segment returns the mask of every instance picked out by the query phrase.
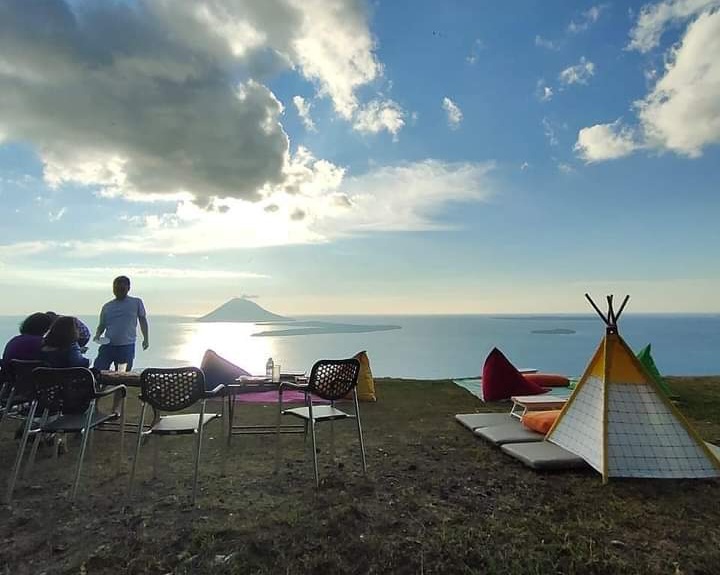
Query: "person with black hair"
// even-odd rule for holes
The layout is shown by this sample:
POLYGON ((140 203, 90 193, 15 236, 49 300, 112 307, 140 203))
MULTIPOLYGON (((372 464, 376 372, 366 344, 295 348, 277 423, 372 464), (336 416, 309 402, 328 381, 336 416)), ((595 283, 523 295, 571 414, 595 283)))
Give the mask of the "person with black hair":
POLYGON ((117 276, 113 282, 113 293, 115 298, 103 305, 100 314, 99 323, 94 340, 101 344, 98 351, 98 355, 94 362, 94 368, 101 370, 108 370, 113 362, 118 369, 123 364, 128 371, 132 369, 134 359, 138 324, 143 337, 142 346, 143 350, 147 350, 149 345, 148 325, 145 308, 142 299, 128 295, 130 288, 130 279, 126 276, 117 276))
POLYGON ((3 365, 8 366, 13 359, 24 360, 36 360, 40 359, 43 337, 50 327, 53 320, 46 313, 36 312, 25 318, 21 324, 19 330, 20 334, 15 336, 8 341, 4 349, 2 360, 3 365))
POLYGON ((79 336, 75 317, 70 316, 61 316, 56 319, 43 339, 43 344, 41 348, 41 359, 46 362, 52 367, 58 368, 77 367, 89 367, 90 361, 83 356, 78 341, 79 336))
MULTIPOLYGON (((81 348, 85 347, 89 342, 92 336, 91 332, 87 325, 75 316, 75 320, 79 335, 78 339, 78 343, 81 348)), ((51 317, 53 321, 58 318, 62 314, 58 314, 52 311, 49 311, 45 313, 51 317)))

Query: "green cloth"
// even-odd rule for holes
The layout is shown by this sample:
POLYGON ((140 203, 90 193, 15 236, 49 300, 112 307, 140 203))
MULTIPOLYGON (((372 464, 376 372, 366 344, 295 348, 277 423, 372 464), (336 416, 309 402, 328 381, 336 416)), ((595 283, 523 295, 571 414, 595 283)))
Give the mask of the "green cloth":
POLYGON ((655 363, 651 354, 651 345, 650 343, 637 354, 637 358, 665 394, 667 396, 671 396, 672 393, 668 385, 664 380, 659 371, 655 363))

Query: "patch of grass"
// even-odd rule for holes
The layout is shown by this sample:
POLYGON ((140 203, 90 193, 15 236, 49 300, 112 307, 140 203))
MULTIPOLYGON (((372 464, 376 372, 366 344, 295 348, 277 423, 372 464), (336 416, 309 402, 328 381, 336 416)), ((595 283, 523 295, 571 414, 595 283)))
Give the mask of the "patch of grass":
MULTIPOLYGON (((128 459, 121 474, 116 472, 117 434, 97 433, 92 459, 87 462, 79 501, 71 506, 66 500, 78 446, 55 462, 42 456, 32 476, 19 484, 15 504, 0 521, 0 573, 228 574, 267 573, 615 573, 715 573, 720 562, 720 484, 716 481, 613 481, 604 487, 594 471, 539 474, 525 468, 460 427, 453 419, 454 413, 507 410, 508 404, 484 404, 449 381, 377 380, 379 402, 361 406, 369 470, 368 478, 362 475, 353 423, 336 423, 336 457, 330 455, 328 424, 318 426, 322 486, 315 490, 310 455, 301 435, 282 436, 279 471, 275 471, 275 436, 236 436, 227 448, 221 421, 210 424, 201 466, 199 507, 189 507, 193 441, 186 437, 160 439, 161 453, 158 478, 152 479, 152 446, 143 449, 134 497, 127 499, 128 459)), ((706 439, 720 441, 720 378, 671 378, 681 408, 706 439)), ((4 422, 0 436, 0 481, 6 481, 15 452, 14 427, 4 422)), ((239 406, 235 415, 245 423, 274 423, 274 406, 239 406)), ((128 448, 136 437, 129 435, 128 448)))

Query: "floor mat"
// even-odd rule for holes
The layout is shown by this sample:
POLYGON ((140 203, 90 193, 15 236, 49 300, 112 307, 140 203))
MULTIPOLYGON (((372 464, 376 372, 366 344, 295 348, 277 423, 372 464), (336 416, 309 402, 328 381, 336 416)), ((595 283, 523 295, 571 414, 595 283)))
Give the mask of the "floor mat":
MULTIPOLYGON (((481 378, 465 378, 453 380, 454 383, 484 401, 482 390, 482 382, 481 378)), ((560 397, 569 397, 573 389, 569 387, 554 387, 546 394, 548 395, 560 397)))

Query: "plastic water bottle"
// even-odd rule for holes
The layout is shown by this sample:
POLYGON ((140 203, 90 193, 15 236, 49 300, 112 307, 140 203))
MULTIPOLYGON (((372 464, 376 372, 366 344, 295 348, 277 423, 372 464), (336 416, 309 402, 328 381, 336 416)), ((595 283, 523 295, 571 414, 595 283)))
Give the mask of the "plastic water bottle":
POLYGON ((266 367, 266 377, 271 378, 272 378, 273 374, 273 370, 274 364, 273 360, 271 357, 267 360, 266 367))

